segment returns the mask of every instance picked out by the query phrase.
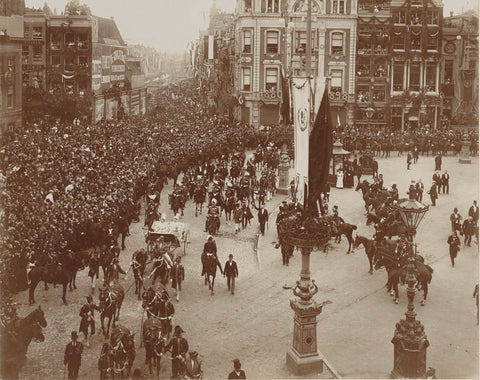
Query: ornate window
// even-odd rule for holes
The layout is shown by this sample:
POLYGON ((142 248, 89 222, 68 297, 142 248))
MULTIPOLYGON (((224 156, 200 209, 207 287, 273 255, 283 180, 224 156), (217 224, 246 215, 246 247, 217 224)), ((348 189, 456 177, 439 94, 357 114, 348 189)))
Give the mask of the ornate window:
POLYGON ((75 37, 74 33, 70 32, 66 32, 68 33, 65 33, 65 44, 67 47, 70 46, 74 46, 75 42, 75 37))
POLYGON ((334 55, 343 55, 344 53, 344 34, 339 32, 333 32, 331 36, 331 54, 334 55))
POLYGON ((345 0, 332 0, 332 6, 331 13, 334 14, 345 14, 345 0))
POLYGON ((251 68, 249 67, 245 67, 243 68, 242 69, 242 90, 245 91, 251 91, 251 68))
POLYGON ((50 48, 53 50, 57 50, 61 48, 61 34, 59 33, 51 33, 50 44, 50 48))
POLYGON ((33 64, 42 64, 43 62, 42 46, 36 45, 34 46, 33 47, 33 64))
POLYGON ((61 59, 60 55, 51 55, 50 58, 52 67, 53 66, 60 66, 61 64, 61 59))
POLYGON ((277 31, 271 30, 273 31, 267 31, 266 34, 266 53, 275 54, 279 53, 279 32, 277 31))
POLYGON ((79 49, 88 49, 89 47, 88 34, 86 33, 80 33, 78 36, 78 45, 79 49))
POLYGON ((278 87, 278 68, 266 68, 265 73, 265 90, 274 92, 277 91, 278 87))
POLYGON ((427 14, 427 24, 434 25, 438 25, 439 23, 439 15, 438 11, 428 11, 427 14))
POLYGON ((373 97, 373 101, 376 102, 384 102, 385 100, 385 85, 381 84, 382 85, 376 85, 374 86, 373 97))
POLYGON ((428 92, 436 92, 437 90, 436 86, 437 72, 437 64, 432 62, 427 62, 426 66, 425 81, 425 90, 428 92))
POLYGON ((392 15, 393 21, 394 23, 399 24, 405 24, 405 11, 394 11, 392 15))
POLYGON ((252 0, 244 0, 244 4, 243 2, 244 7, 244 11, 247 12, 251 12, 252 10, 252 0))
POLYGON ((245 29, 247 30, 243 30, 243 53, 251 53, 252 51, 252 33, 251 29, 245 29))
POLYGON ((427 50, 438 50, 439 34, 438 30, 437 32, 428 35, 427 40, 427 50))
POLYGON ((357 102, 360 103, 364 104, 366 103, 370 103, 371 99, 370 98, 370 87, 368 84, 364 85, 358 85, 356 86, 357 94, 357 102))
POLYGON ((268 13, 276 13, 280 12, 280 0, 265 0, 265 11, 268 13))
POLYGON ((32 39, 36 40, 40 40, 43 39, 43 31, 42 27, 33 27, 32 30, 32 39))
MULTIPOLYGON (((304 54, 306 51, 306 31, 297 31, 295 37, 295 52, 299 54, 304 54)), ((316 48, 315 41, 315 32, 312 32, 312 38, 311 45, 313 51, 316 48)))
POLYGON ((343 92, 343 70, 339 69, 331 69, 330 74, 331 78, 330 83, 330 92, 334 93, 335 92, 343 92))
POLYGON ((393 91, 403 91, 404 87, 404 63, 402 62, 395 62, 393 66, 393 91))
POLYGON ((410 91, 420 91, 420 62, 412 62, 410 66, 410 76, 409 87, 410 91))

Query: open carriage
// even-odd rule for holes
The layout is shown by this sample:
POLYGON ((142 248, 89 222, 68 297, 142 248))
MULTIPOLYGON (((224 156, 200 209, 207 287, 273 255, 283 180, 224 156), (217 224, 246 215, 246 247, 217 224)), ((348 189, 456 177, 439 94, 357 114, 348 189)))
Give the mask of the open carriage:
POLYGON ((150 255, 151 250, 160 237, 163 237, 165 243, 170 244, 172 248, 179 248, 183 247, 183 254, 186 255, 186 248, 190 241, 190 227, 188 223, 176 222, 166 222, 154 221, 150 229, 146 234, 147 251, 150 255))

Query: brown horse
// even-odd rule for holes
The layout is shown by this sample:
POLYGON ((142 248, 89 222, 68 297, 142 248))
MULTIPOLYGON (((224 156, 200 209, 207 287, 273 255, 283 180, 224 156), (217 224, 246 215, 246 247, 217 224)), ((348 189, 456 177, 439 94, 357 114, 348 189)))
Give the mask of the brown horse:
POLYGON ((100 288, 99 293, 99 306, 101 311, 100 315, 101 323, 101 328, 107 338, 110 331, 110 325, 113 318, 113 323, 112 328, 116 327, 115 326, 115 322, 119 320, 119 316, 121 307, 123 302, 125 293, 123 288, 117 281, 112 284, 105 287, 100 288), (104 318, 108 318, 107 330, 105 330, 104 323, 104 318))
POLYGON ((43 335, 42 328, 47 326, 43 311, 40 306, 22 319, 17 319, 10 322, 1 330, 0 349, 0 372, 3 379, 18 379, 20 370, 25 364, 27 359, 26 354, 31 341, 42 342, 45 340, 45 336, 43 335))
POLYGON ((347 238, 349 245, 349 247, 346 253, 347 254, 351 253, 349 252, 354 252, 355 246, 354 247, 353 231, 357 229, 357 226, 352 224, 348 223, 341 222, 336 225, 336 229, 335 242, 340 244, 341 240, 341 235, 345 235, 347 238))
POLYGON ((167 338, 162 331, 162 324, 160 320, 156 318, 150 317, 144 322, 143 327, 143 340, 145 347, 146 355, 144 363, 148 365, 150 374, 152 374, 152 363, 156 369, 156 373, 157 377, 159 376, 161 365, 160 367, 161 356, 163 355, 166 342, 167 338))

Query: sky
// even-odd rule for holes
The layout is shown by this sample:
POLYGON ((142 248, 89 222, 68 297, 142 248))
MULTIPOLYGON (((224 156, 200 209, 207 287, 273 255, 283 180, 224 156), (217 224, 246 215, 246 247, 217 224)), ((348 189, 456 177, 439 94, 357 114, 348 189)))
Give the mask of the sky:
MULTIPOLYGON (((174 53, 184 52, 189 42, 196 39, 200 30, 206 29, 208 25, 208 14, 213 0, 81 0, 80 2, 89 5, 93 14, 103 17, 113 17, 124 39, 129 43, 135 44, 139 43, 156 48, 161 52, 174 53)), ((459 13, 464 9, 469 9, 474 6, 478 7, 478 0, 444 0, 444 15, 448 15, 453 10, 455 14, 459 13)), ((235 5, 235 0, 216 0, 217 7, 227 12, 233 12, 235 5)), ((68 0, 46 0, 52 10, 56 7, 58 15, 63 10, 68 0)), ((26 0, 26 7, 43 7, 45 0, 26 0)))

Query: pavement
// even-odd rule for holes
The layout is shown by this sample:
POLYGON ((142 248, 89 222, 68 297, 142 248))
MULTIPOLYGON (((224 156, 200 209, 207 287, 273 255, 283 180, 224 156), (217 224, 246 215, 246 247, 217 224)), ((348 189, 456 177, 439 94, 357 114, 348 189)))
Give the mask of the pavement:
MULTIPOLYGON (((296 252, 288 267, 282 265, 281 252, 273 246, 277 240, 275 222, 277 207, 285 197, 277 194, 266 206, 271 213, 269 227, 264 236, 259 235, 256 217, 248 228, 235 235, 233 225, 227 225, 223 217, 219 236, 215 237, 222 266, 231 252, 240 269, 234 296, 227 291, 226 280, 217 272, 215 295, 211 296, 201 277, 200 255, 207 235, 204 231, 205 214, 195 218, 192 202, 188 202, 183 220, 191 225, 191 243, 182 259, 186 272, 179 303, 173 302, 176 310, 174 323, 182 326, 191 349, 199 352, 205 379, 225 378, 233 368, 232 359, 239 358, 248 378, 295 378, 286 367, 285 356, 293 337, 293 312, 288 304, 293 292, 283 288, 293 284, 299 278, 301 259, 296 252)), ((347 256, 346 238, 327 253, 315 252, 311 253, 311 273, 320 289, 315 297, 319 302, 330 300, 318 318, 317 332, 319 349, 333 368, 305 378, 334 378, 334 369, 344 378, 388 378, 393 367, 393 346, 390 342, 397 322, 404 317, 407 303, 405 286, 400 288, 400 301, 397 306, 385 289, 386 271, 380 270, 368 275, 368 260, 362 247, 347 256)), ((420 294, 415 299, 417 318, 423 322, 430 345, 427 351, 427 365, 436 368, 438 378, 478 378, 478 331, 475 302, 472 296, 474 285, 478 283, 478 244, 461 248, 455 268, 451 268, 446 241, 450 230, 449 216, 455 206, 464 217, 469 207, 479 194, 478 157, 472 158, 472 165, 460 165, 456 157, 443 157, 443 169, 447 169, 451 176, 450 195, 441 194, 436 207, 431 207, 418 229, 416 240, 420 253, 434 270, 426 305, 420 307, 420 294)), ((61 305, 61 289, 36 289, 36 299, 45 311, 47 323, 45 344, 31 343, 28 354, 28 360, 21 374, 22 379, 57 379, 63 376, 63 353, 71 331, 79 328, 79 311, 89 290, 87 270, 77 276, 78 290, 67 294, 68 306, 61 305)), ((422 156, 410 171, 406 171, 406 156, 398 157, 394 151, 391 158, 377 160, 386 185, 396 182, 402 198, 405 194, 411 179, 422 179, 427 188, 433 174, 434 158, 422 156)), ((340 215, 348 222, 358 225, 357 234, 371 237, 374 231, 372 226, 366 226, 361 194, 353 189, 331 189, 331 204, 338 202, 340 215)), ((143 310, 131 286, 134 277, 130 274, 121 282, 127 291, 120 315, 120 323, 136 333, 137 357, 133 366, 144 369, 144 349, 139 347, 139 336, 143 310)), ((97 334, 92 341, 92 347, 84 351, 80 373, 82 379, 96 378, 99 374, 97 365, 103 337, 97 334)), ((131 224, 131 236, 126 240, 127 249, 121 253, 120 265, 126 269, 135 250, 145 246, 142 223, 131 224)), ((28 303, 28 292, 22 292, 15 297, 20 315, 25 315, 33 309, 28 303)), ((166 212, 170 221, 174 215, 168 208, 167 194, 171 192, 171 182, 162 193, 161 212, 166 212)), ((163 358, 160 377, 170 377, 170 362, 163 358)))

